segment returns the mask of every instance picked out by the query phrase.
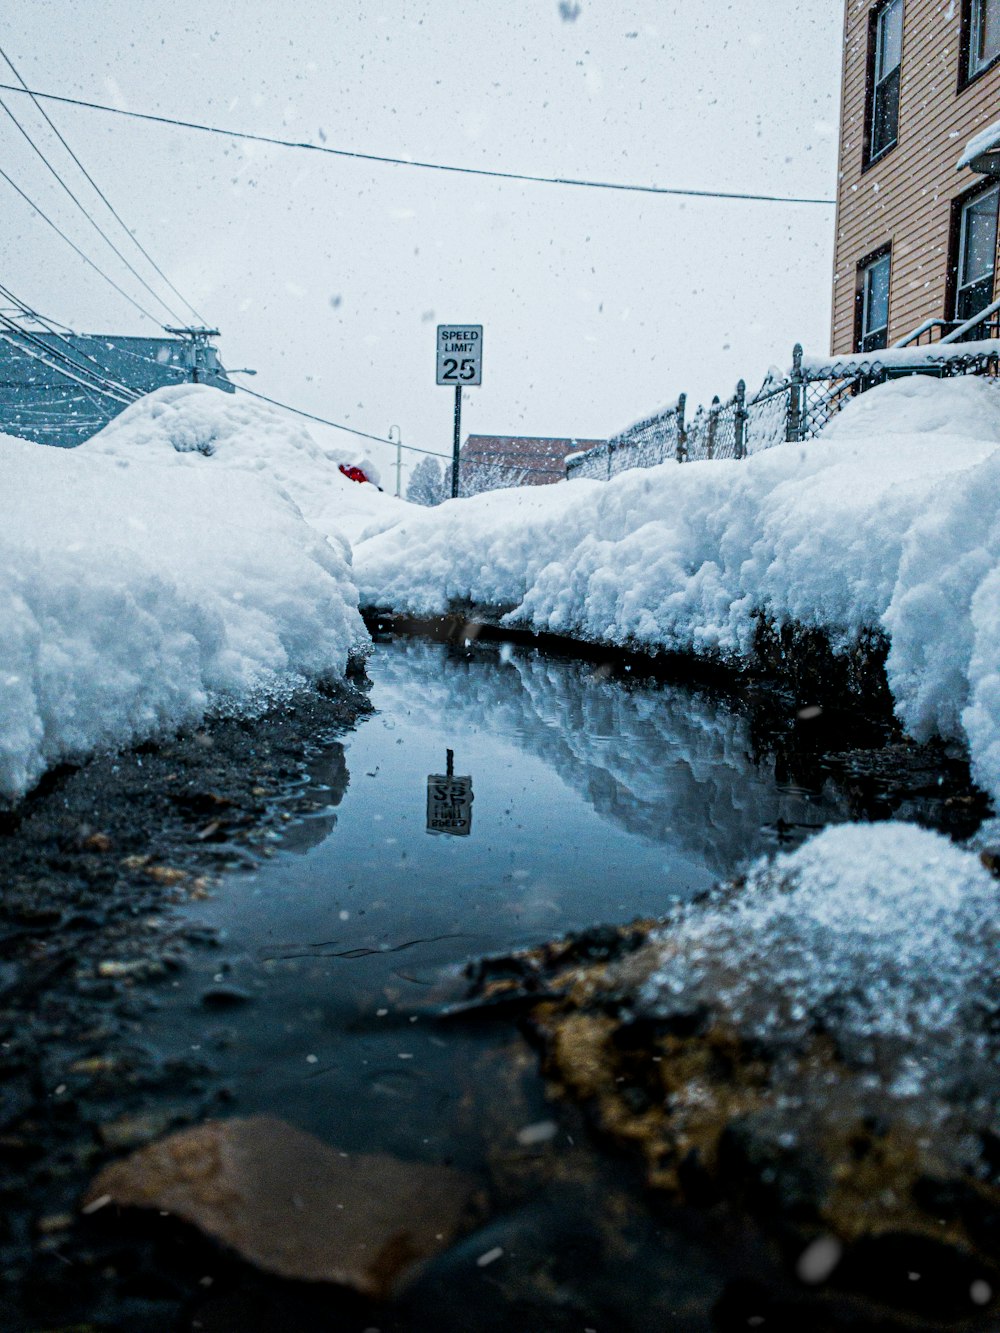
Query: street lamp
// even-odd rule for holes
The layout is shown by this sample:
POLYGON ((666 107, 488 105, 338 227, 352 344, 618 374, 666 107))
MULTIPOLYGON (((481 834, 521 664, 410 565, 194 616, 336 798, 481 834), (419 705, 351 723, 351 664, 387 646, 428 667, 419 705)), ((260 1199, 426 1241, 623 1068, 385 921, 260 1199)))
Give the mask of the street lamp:
POLYGON ((401 498, 401 477, 402 455, 401 428, 397 425, 393 425, 389 427, 388 436, 389 441, 396 443, 397 448, 396 471, 396 485, 395 494, 397 498, 401 498), (396 431, 396 439, 393 441, 392 431, 396 431))

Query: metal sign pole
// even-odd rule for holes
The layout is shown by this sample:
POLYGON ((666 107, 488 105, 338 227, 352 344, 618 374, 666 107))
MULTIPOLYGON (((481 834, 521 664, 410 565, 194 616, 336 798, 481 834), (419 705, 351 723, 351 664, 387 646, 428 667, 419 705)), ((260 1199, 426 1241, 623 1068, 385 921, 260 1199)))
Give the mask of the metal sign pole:
POLYGON ((482 382, 482 359, 483 325, 439 325, 437 329, 437 385, 455 387, 453 455, 452 460, 451 498, 459 497, 460 478, 461 412, 463 387, 479 386, 482 382))
POLYGON ((451 486, 451 498, 457 498, 459 494, 459 481, 460 459, 462 389, 462 388, 457 386, 455 392, 454 423, 452 473, 451 486))

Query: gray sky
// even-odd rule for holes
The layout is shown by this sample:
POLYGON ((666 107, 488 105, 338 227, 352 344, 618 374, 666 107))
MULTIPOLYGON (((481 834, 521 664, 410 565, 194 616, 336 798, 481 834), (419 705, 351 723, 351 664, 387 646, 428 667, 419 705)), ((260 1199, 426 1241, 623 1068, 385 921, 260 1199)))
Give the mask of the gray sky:
MULTIPOLYGON (((258 368, 251 387, 378 434, 398 423, 407 442, 450 450, 452 394, 434 385, 434 335, 437 322, 484 324, 484 385, 465 395, 464 431, 602 437, 687 391, 694 401, 730 392, 741 374, 754 386, 772 362, 787 363, 793 341, 827 350, 834 210, 812 206, 681 199, 462 177, 242 143, 50 104, 48 112, 162 268, 221 332, 225 363, 258 368)), ((806 0, 791 13, 785 0, 708 5, 642 0, 630 4, 548 0, 384 0, 220 0, 23 0, 0 18, 0 41, 32 87, 150 112, 376 153, 512 171, 679 187, 834 197, 842 6, 806 0)), ((153 328, 95 276, 0 180, 3 279, 23 300, 83 331, 150 332, 153 328)), ((143 292, 2 117, 0 163, 88 254, 141 300, 143 292)), ((7 99, 84 201, 93 197, 23 97, 7 99)))

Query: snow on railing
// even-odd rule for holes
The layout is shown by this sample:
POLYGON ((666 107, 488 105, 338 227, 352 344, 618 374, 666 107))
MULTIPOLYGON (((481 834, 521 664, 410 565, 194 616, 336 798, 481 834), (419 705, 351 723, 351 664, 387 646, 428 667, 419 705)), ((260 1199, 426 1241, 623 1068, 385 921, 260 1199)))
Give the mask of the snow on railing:
POLYGON ((566 479, 585 477, 607 479, 626 469, 652 466, 669 461, 684 462, 743 458, 783 442, 812 440, 852 398, 889 379, 918 373, 943 378, 970 374, 1000 378, 1000 339, 891 348, 837 358, 809 356, 796 344, 791 368, 786 372, 772 368, 759 391, 748 400, 744 381, 740 381, 735 394, 723 404, 717 396, 708 409, 699 406, 690 423, 685 422, 686 395, 680 395, 677 404, 639 422, 598 447, 566 457, 566 479))

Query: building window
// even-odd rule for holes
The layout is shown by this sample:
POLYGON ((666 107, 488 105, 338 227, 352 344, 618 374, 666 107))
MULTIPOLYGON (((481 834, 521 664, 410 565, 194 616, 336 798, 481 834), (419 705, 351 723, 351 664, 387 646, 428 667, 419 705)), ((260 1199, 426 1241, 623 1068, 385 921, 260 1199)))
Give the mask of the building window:
POLYGON ((857 315, 856 324, 856 347, 859 352, 866 353, 886 348, 888 344, 889 304, 891 268, 891 252, 887 249, 865 261, 859 266, 856 296, 857 315))
POLYGON ((963 28, 963 82, 968 82, 988 68, 1000 58, 1000 0, 966 0, 963 28))
POLYGON ((866 165, 871 164, 895 146, 898 136, 901 61, 903 38, 903 0, 889 0, 889 3, 874 11, 870 37, 867 152, 866 165))
MULTIPOLYGON (((957 250, 953 264, 955 288, 954 317, 961 324, 968 320, 993 303, 998 239, 998 208, 1000 204, 1000 186, 995 186, 958 204, 959 216, 955 234, 957 250)), ((970 331, 968 338, 987 337, 985 326, 979 326, 970 331)))

